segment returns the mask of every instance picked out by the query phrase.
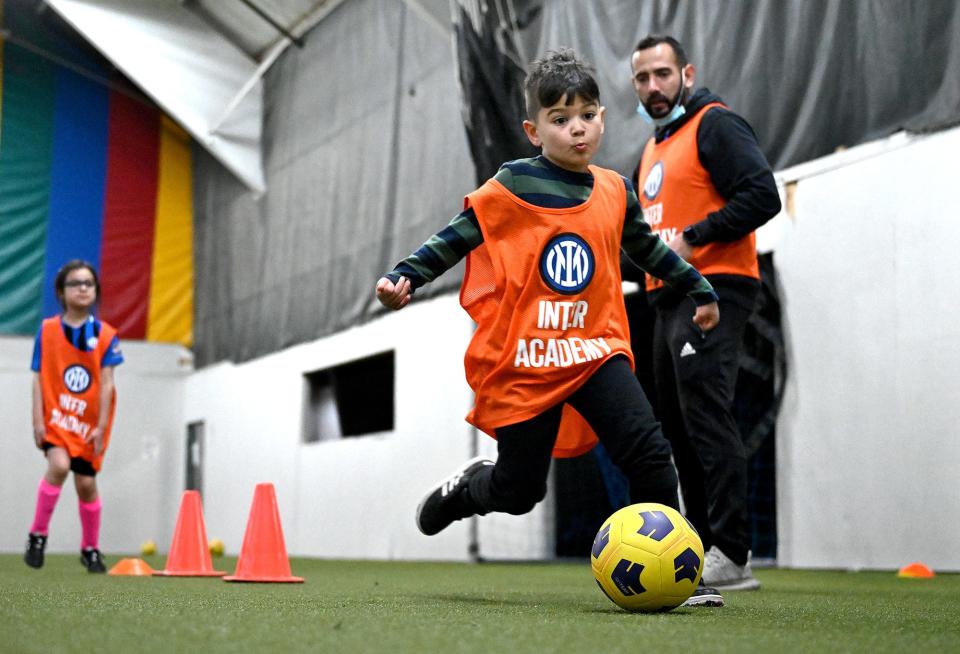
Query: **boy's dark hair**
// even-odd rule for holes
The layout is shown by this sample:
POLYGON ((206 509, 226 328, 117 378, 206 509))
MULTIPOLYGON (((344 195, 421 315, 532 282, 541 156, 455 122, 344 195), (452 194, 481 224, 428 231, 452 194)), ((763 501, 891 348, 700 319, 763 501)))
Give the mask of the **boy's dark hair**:
POLYGON ((555 51, 548 51, 546 56, 533 62, 529 73, 524 83, 526 109, 529 120, 535 120, 540 109, 554 105, 562 98, 566 96, 566 104, 572 104, 577 95, 584 101, 599 102, 599 88, 594 76, 593 67, 577 58, 576 53, 570 49, 565 48, 555 51))
POLYGON ((66 277, 73 271, 86 268, 92 275, 98 302, 100 298, 100 285, 97 271, 91 263, 80 259, 75 259, 67 262, 57 272, 54 283, 55 287, 56 295, 60 304, 65 308, 65 304, 63 299, 65 288, 66 277))
POLYGON ((666 35, 649 35, 640 40, 634 51, 639 51, 649 49, 661 44, 667 44, 672 48, 678 65, 681 69, 688 64, 688 59, 683 47, 674 37, 666 35))

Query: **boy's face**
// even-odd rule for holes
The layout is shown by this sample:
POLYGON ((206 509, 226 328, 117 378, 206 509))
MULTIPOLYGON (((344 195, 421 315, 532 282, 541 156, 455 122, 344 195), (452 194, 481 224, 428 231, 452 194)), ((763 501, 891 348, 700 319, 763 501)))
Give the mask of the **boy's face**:
POLYGON ((604 127, 603 118, 605 109, 595 101, 584 100, 578 94, 569 105, 569 96, 564 96, 552 106, 540 108, 535 121, 524 121, 523 126, 528 138, 533 145, 542 149, 542 154, 553 163, 565 169, 576 172, 587 172, 587 167, 599 148, 604 127))

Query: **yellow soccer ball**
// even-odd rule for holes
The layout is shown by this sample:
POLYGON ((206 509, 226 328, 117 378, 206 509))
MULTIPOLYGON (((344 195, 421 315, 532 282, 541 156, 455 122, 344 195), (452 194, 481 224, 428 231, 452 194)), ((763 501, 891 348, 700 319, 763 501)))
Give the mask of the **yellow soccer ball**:
POLYGON ((696 589, 702 575, 704 556, 702 541, 693 526, 677 511, 664 505, 655 503, 640 503, 618 510, 604 522, 595 538, 591 554, 591 566, 597 584, 609 599, 625 610, 642 612, 665 611, 675 608, 688 599, 696 589))
POLYGON ((218 538, 214 538, 209 541, 209 551, 213 557, 218 557, 223 556, 224 552, 224 542, 218 538))
POLYGON ((141 552, 143 556, 150 556, 156 553, 156 544, 152 539, 148 539, 141 544, 141 552))

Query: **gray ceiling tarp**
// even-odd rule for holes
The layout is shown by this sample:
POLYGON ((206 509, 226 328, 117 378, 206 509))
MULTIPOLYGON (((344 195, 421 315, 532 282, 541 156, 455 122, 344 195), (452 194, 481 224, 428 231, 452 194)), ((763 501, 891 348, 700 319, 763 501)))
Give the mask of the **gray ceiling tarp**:
MULTIPOLYGON (((288 49, 265 76, 264 164, 268 181, 268 193, 257 199, 199 149, 195 179, 196 296, 195 353, 200 365, 224 359, 245 360, 354 326, 381 310, 372 293, 376 279, 447 223, 462 207, 462 197, 473 188, 473 168, 466 143, 449 38, 400 1, 354 0, 342 4, 306 36, 304 49, 288 49)), ((443 284, 422 290, 421 297, 457 286, 461 272, 447 273, 443 284)))

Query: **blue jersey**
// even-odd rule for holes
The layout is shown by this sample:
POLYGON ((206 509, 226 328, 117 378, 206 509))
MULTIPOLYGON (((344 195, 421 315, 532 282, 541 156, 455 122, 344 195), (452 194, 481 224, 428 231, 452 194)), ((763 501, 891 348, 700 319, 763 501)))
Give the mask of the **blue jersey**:
MULTIPOLYGON (((79 327, 73 327, 64 322, 61 315, 61 325, 68 342, 81 351, 90 351, 94 349, 101 330, 101 322, 93 316, 89 316, 87 320, 79 327)), ((119 339, 115 336, 103 356, 101 362, 101 367, 111 367, 119 365, 125 361, 119 344, 119 339)), ((41 332, 38 331, 35 341, 31 367, 34 372, 39 372, 42 354, 41 339, 41 332)))

